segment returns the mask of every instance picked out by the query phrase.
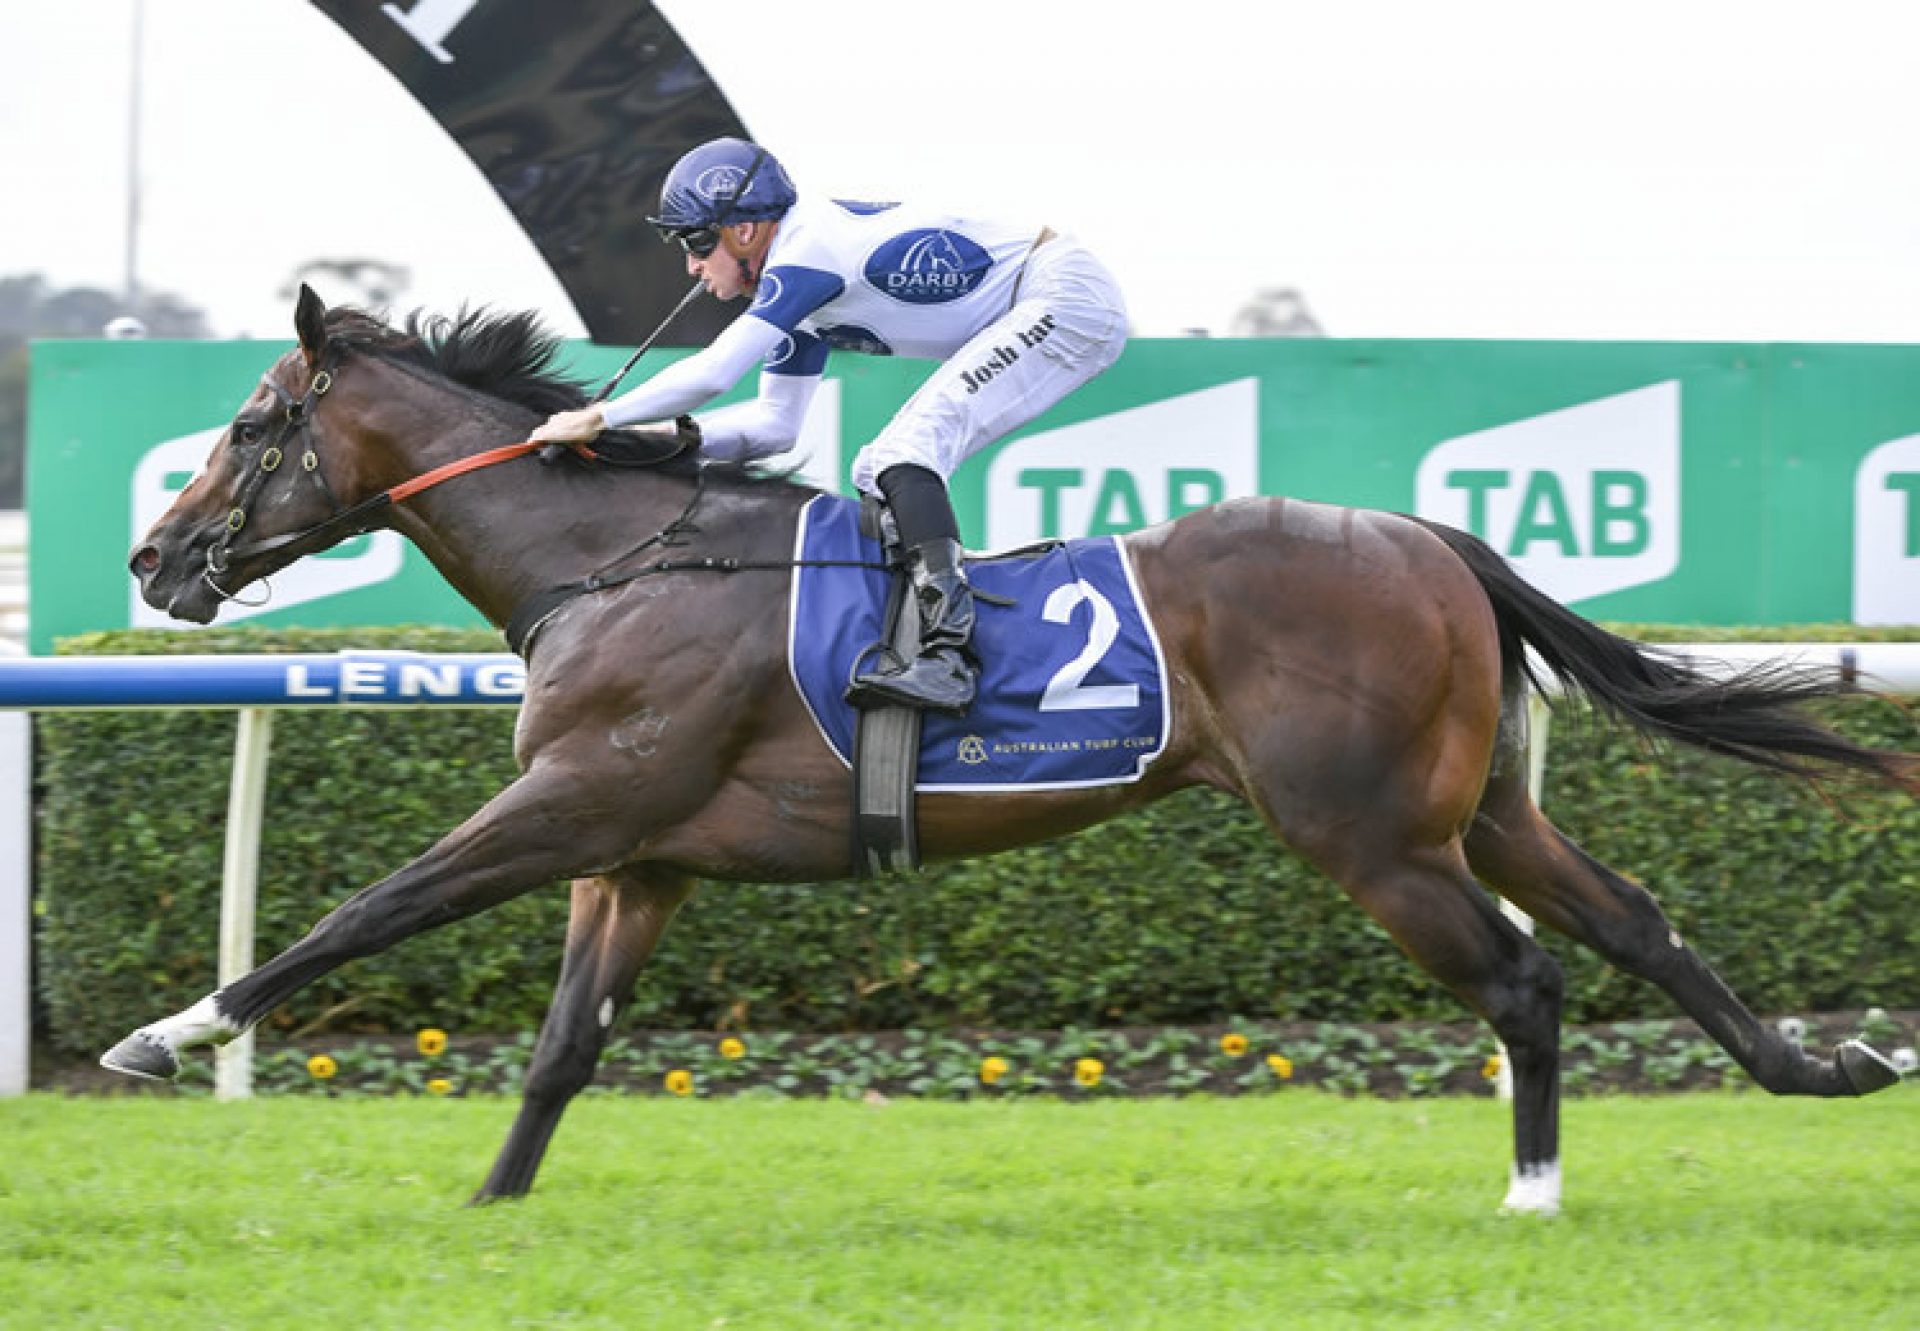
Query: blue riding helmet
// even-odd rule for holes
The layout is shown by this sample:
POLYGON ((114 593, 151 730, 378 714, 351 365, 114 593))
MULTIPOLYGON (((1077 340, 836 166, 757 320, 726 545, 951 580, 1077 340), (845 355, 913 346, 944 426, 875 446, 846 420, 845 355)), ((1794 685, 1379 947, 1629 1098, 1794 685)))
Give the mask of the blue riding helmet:
POLYGON ((797 200, 797 191, 780 163, 762 148, 739 138, 718 138, 694 148, 679 159, 664 181, 658 215, 646 219, 664 234, 712 229, 733 223, 781 219, 797 200))

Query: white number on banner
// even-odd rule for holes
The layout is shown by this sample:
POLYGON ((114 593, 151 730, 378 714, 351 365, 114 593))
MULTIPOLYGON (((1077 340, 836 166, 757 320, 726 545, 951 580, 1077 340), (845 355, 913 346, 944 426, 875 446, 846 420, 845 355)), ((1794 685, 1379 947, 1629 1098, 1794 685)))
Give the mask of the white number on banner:
POLYGON ((1083 601, 1092 608, 1092 620, 1085 648, 1050 679, 1038 707, 1041 712, 1136 708, 1140 704, 1137 684, 1085 686, 1083 682, 1112 646, 1119 634, 1119 618, 1110 601, 1084 580, 1056 587, 1043 608, 1043 619, 1050 623, 1069 625, 1074 611, 1083 601))
POLYGON ((408 11, 393 3, 382 4, 382 11, 402 28, 440 63, 452 63, 455 58, 444 46, 445 40, 478 4, 478 0, 415 0, 414 8, 408 11))

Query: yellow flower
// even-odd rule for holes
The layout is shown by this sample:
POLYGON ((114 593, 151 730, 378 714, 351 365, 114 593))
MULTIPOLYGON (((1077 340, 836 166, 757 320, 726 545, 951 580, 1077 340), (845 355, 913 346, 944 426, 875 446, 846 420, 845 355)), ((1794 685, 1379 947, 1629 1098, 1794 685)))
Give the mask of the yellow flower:
POLYGON ((1500 1055, 1496 1054, 1488 1057, 1481 1070, 1481 1074, 1484 1079, 1490 1081, 1497 1080, 1502 1070, 1502 1061, 1500 1055))
POLYGON ((742 1041, 733 1037, 728 1037, 721 1040, 718 1045, 718 1051, 721 1056, 729 1060, 737 1060, 745 1056, 747 1049, 742 1041))
POLYGON ((308 1058, 306 1066, 309 1074, 316 1079, 325 1080, 332 1078, 338 1072, 338 1065, 330 1055, 318 1054, 308 1058))
POLYGON ((1077 1060, 1074 1066, 1074 1078, 1079 1085, 1090 1088, 1096 1086, 1100 1083, 1104 1070, 1104 1064, 1099 1060, 1090 1057, 1077 1060))
POLYGON ((1006 1059, 998 1056, 992 1056, 983 1060, 980 1067, 979 1078, 984 1084, 995 1085, 1009 1072, 1010 1066, 1006 1059))
POLYGON ((1220 1045, 1221 1051, 1230 1057, 1237 1058, 1243 1056, 1248 1052, 1249 1044, 1246 1037, 1237 1033, 1228 1033, 1221 1038, 1220 1045))
POLYGON ((445 1078, 435 1078, 428 1080, 425 1084, 426 1091, 431 1095, 442 1096, 448 1095, 452 1090, 452 1082, 445 1078))
POLYGON ((426 1028, 417 1032, 416 1045, 420 1054, 429 1057, 434 1057, 446 1051, 448 1040, 446 1031, 436 1028, 426 1028))
POLYGON ((1291 1060, 1284 1055, 1276 1053, 1267 1056, 1266 1061, 1267 1065, 1277 1079, 1288 1080, 1292 1078, 1294 1071, 1294 1066, 1291 1060))
POLYGON ((694 1081, 691 1073, 684 1069, 674 1069, 666 1074, 664 1081, 665 1089, 673 1095, 685 1097, 692 1094, 694 1087, 694 1081))

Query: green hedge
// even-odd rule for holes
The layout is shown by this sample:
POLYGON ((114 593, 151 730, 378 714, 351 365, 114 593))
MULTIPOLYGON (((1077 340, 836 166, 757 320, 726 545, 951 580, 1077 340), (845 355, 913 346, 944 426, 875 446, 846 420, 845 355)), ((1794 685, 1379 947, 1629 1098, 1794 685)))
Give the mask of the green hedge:
MULTIPOLYGON (((1274 845, 1254 818, 1232 801, 1199 790, 1057 843, 930 870, 901 882, 793 887, 710 883, 691 903, 642 978, 628 1022, 641 1027, 813 1031, 1200 1024, 1222 1020, 1458 1018, 1461 1010, 1334 887, 1274 845)), ((1591 853, 1653 887, 1678 925, 1760 1011, 1920 1006, 1920 805, 1889 795, 1850 803, 1844 817, 1799 786, 1685 752, 1654 756, 1634 738, 1602 726, 1556 723, 1546 808, 1591 853)), ((49 714, 39 721, 38 990, 55 1047, 83 1054, 202 995, 214 982, 220 865, 234 722, 231 712, 49 714)), ((292 943, 327 909, 423 850, 512 776, 510 711, 398 712, 311 710, 277 715, 268 786, 258 936, 263 959, 292 943)), ((567 892, 559 885, 336 972, 270 1018, 278 1031, 520 1031, 538 1023, 557 971, 567 892)), ((457 630, 366 630, 107 634, 71 641, 63 650, 95 653, 329 651, 348 646, 497 651, 494 635, 457 630)), ((1672 1015, 1664 996, 1603 967, 1585 951, 1548 940, 1570 969, 1570 1019, 1603 1021, 1672 1015)), ((1914 748, 1914 723, 1895 707, 1847 706, 1834 719, 1859 739, 1914 748)), ((1845 628, 1792 631, 1795 637, 1920 637, 1845 628)), ((1733 634, 1649 627, 1637 635, 1674 641, 1733 634)))

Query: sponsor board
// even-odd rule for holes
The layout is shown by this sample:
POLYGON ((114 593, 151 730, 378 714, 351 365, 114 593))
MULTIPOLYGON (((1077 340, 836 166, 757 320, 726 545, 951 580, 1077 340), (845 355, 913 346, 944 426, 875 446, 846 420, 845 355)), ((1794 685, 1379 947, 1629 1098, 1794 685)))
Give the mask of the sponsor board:
POLYGON ((1678 569, 1681 541, 1680 384, 1671 381, 1453 438, 1432 449, 1420 462, 1415 481, 1416 513, 1480 535, 1547 594, 1571 603, 1664 580, 1678 569))
MULTIPOLYGON (((1135 530, 1225 498, 1266 493, 1418 513, 1476 531, 1547 591, 1594 618, 1703 623, 1920 622, 1920 349, 1649 344, 1381 343, 1288 340, 1135 342, 1116 367, 958 470, 951 484, 966 543, 982 549, 1135 530)), ((286 343, 36 343, 29 398, 30 650, 45 654, 60 635, 162 623, 133 593, 126 553, 203 462, 224 424, 286 343)), ((220 618, 277 626, 481 622, 412 546, 381 532, 277 574, 266 606, 228 608, 220 618)), ((799 479, 846 494, 846 468, 927 377, 928 363, 835 354, 795 454, 799 479)), ((571 346, 568 372, 595 384, 625 359, 619 348, 571 346)), ((635 381, 686 353, 653 352, 640 363, 635 381)), ((751 379, 723 399, 734 402, 754 390, 751 379)))
POLYGON ((985 541, 988 549, 1005 549, 1044 539, 1102 536, 1136 530, 1228 498, 1257 494, 1259 465, 1258 382, 1250 377, 1107 414, 1069 426, 1024 435, 998 449, 987 464, 985 541))
POLYGON ((1884 443, 1867 454, 1857 470, 1854 491, 1853 556, 1853 600, 1850 618, 1860 624, 1920 624, 1920 433, 1884 443))

